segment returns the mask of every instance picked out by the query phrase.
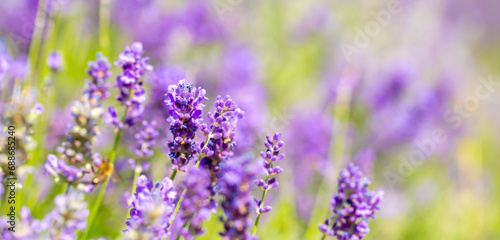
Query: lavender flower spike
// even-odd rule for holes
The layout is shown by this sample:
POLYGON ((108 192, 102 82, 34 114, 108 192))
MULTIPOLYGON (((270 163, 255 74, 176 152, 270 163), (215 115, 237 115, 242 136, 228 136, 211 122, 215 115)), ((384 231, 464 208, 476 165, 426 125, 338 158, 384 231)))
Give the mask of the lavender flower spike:
POLYGON ((57 72, 60 70, 63 64, 63 60, 60 52, 55 50, 51 52, 47 58, 47 64, 52 71, 57 72))
POLYGON ((224 238, 222 239, 241 239, 250 240, 257 239, 257 237, 250 234, 249 229, 251 225, 251 222, 249 218, 253 204, 251 195, 252 187, 252 183, 256 175, 254 169, 249 165, 250 159, 244 158, 238 161, 230 161, 225 169, 225 174, 221 177, 220 182, 221 188, 220 193, 224 198, 221 204, 225 217, 220 218, 224 225, 224 231, 219 234, 224 238))
POLYGON ((121 128, 124 126, 133 126, 137 120, 141 118, 144 111, 144 107, 143 104, 146 100, 144 87, 142 88, 143 83, 141 79, 146 72, 153 70, 152 66, 148 64, 149 59, 148 57, 142 58, 143 50, 142 43, 136 42, 129 47, 127 46, 124 52, 119 55, 119 60, 114 64, 122 67, 123 74, 117 77, 116 81, 120 94, 115 98, 123 105, 127 107, 127 114, 125 117, 125 121, 124 125, 116 123, 118 121, 113 121, 116 117, 111 113, 112 117, 108 117, 108 123, 113 123, 116 127, 121 128))
POLYGON ((200 128, 201 132, 210 139, 206 145, 200 145, 200 151, 203 157, 202 162, 204 167, 208 168, 211 173, 212 186, 212 190, 214 193, 218 190, 217 183, 223 172, 221 170, 226 160, 233 156, 233 151, 236 144, 234 137, 238 120, 243 118, 244 112, 238 108, 235 102, 228 95, 224 98, 218 95, 216 102, 214 103, 215 109, 215 113, 208 113, 208 117, 212 124, 209 128, 206 124, 202 124, 200 128))
POLYGON ((276 132, 273 136, 267 135, 265 145, 267 149, 266 152, 261 152, 261 156, 264 160, 264 167, 267 176, 265 180, 261 179, 255 181, 255 184, 263 190, 263 193, 260 201, 255 199, 257 210, 256 210, 258 215, 253 230, 253 234, 255 234, 260 220, 260 215, 271 211, 273 207, 269 206, 264 206, 264 202, 267 191, 274 188, 278 186, 278 182, 276 180, 276 176, 283 172, 282 168, 278 166, 274 166, 275 162, 284 158, 284 154, 280 154, 280 150, 284 145, 284 141, 281 140, 281 133, 276 132))
POLYGON ((166 97, 165 102, 169 109, 170 116, 167 120, 170 125, 170 130, 173 136, 173 140, 169 141, 168 145, 170 152, 170 157, 172 161, 172 169, 179 171, 185 171, 186 166, 196 153, 196 143, 194 142, 195 134, 200 125, 201 121, 203 121, 202 115, 203 109, 207 105, 203 102, 209 100, 206 96, 206 91, 200 87, 197 88, 192 85, 187 83, 182 79, 177 85, 170 85, 166 97))
POLYGON ((183 228, 180 233, 184 238, 189 240, 203 234, 206 230, 202 228, 202 222, 210 218, 211 211, 214 211, 215 207, 214 202, 209 202, 210 194, 211 194, 210 189, 211 185, 209 181, 210 173, 206 169, 194 167, 189 171, 189 173, 184 180, 183 185, 187 190, 184 201, 181 203, 182 215, 182 222, 190 223, 188 228, 183 228))
POLYGON ((142 126, 138 128, 138 130, 134 137, 137 141, 137 144, 134 150, 137 156, 142 159, 145 158, 149 157, 153 155, 153 151, 151 149, 156 143, 156 139, 159 135, 159 133, 156 129, 156 123, 155 121, 149 122, 145 120, 143 121, 142 122, 142 126))
POLYGON ((167 236, 171 233, 168 230, 175 206, 174 201, 177 194, 174 189, 173 182, 168 178, 164 178, 161 183, 159 182, 153 185, 153 182, 148 180, 148 179, 144 174, 138 177, 136 184, 136 192, 133 196, 133 200, 130 206, 130 218, 128 218, 126 223, 127 228, 123 230, 123 239, 130 240, 146 239, 159 240, 167 236))
POLYGON ((375 210, 379 210, 378 205, 383 197, 383 191, 379 190, 374 192, 368 190, 369 180, 363 177, 360 168, 351 163, 345 169, 341 171, 338 183, 338 191, 334 195, 330 203, 333 209, 334 216, 325 220, 324 224, 319 224, 319 230, 324 233, 324 236, 334 236, 340 240, 346 240, 361 239, 369 232, 368 219, 374 217, 375 210))
POLYGON ((66 194, 62 194, 55 197, 54 202, 56 208, 43 220, 51 224, 49 231, 53 239, 75 239, 77 230, 84 231, 87 225, 87 218, 89 214, 89 210, 81 192, 73 191, 66 194))

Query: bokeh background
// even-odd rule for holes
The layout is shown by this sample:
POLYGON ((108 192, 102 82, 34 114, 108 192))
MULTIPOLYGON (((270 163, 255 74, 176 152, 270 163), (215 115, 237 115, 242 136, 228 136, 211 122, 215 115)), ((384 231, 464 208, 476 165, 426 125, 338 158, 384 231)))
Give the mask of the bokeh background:
MULTIPOLYGON (((336 188, 338 172, 350 162, 356 162, 372 180, 371 189, 383 189, 385 194, 381 209, 370 223, 371 230, 366 239, 500 239, 500 180, 499 143, 500 41, 500 2, 493 0, 398 0, 371 1, 355 0, 311 1, 213 0, 165 1, 145 0, 0 0, 0 57, 9 62, 9 74, 31 86, 46 109, 34 126, 34 138, 37 144, 30 155, 20 196, 23 204, 31 208, 35 218, 40 218, 53 208, 53 199, 62 187, 45 173, 42 167, 48 153, 52 153, 63 138, 66 123, 71 121, 69 106, 80 95, 86 74, 87 63, 99 51, 115 62, 119 53, 134 41, 141 41, 155 69, 145 79, 150 111, 146 117, 157 122, 163 138, 158 142, 148 175, 157 181, 170 173, 169 160, 164 151, 168 127, 161 97, 169 85, 183 78, 206 89, 211 103, 216 95, 230 94, 247 114, 240 127, 238 154, 262 151, 265 134, 281 131, 286 142, 286 157, 281 164, 285 171, 280 177, 280 187, 268 195, 274 211, 263 216, 259 232, 261 239, 319 239, 321 235, 316 226, 330 215, 329 201, 336 188), (50 71, 45 60, 54 49, 62 55, 63 67, 57 72, 50 71)), ((133 172, 126 163, 132 150, 122 144, 116 166, 120 178, 107 193, 90 237, 117 238, 127 214, 122 194, 132 185, 133 172)), ((112 127, 107 127, 99 139, 100 152, 110 152, 113 138, 112 127)), ((213 214, 207 224, 208 233, 200 239, 214 239, 222 227, 213 214)), ((97 195, 95 191, 85 198, 91 206, 97 195)), ((115 77, 121 71, 116 66, 111 69, 115 77)))

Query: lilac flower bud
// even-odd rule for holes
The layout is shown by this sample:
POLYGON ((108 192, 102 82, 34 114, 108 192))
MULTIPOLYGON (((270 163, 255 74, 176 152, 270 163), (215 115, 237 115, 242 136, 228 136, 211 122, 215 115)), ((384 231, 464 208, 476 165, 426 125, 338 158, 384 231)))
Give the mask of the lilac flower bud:
POLYGON ((142 175, 138 177, 136 184, 136 192, 133 196, 132 204, 130 206, 130 216, 126 221, 127 228, 123 230, 123 239, 148 239, 159 240, 164 237, 168 237, 170 233, 168 230, 175 206, 174 201, 177 194, 174 188, 173 183, 169 178, 164 178, 161 183, 159 182, 153 185, 153 184, 146 176, 142 175))
POLYGON ((345 169, 341 171, 338 183, 338 191, 334 195, 330 203, 333 209, 334 216, 325 220, 324 224, 319 225, 319 230, 328 236, 334 236, 341 240, 357 239, 361 239, 369 232, 368 221, 369 218, 374 218, 374 214, 375 210, 379 210, 378 204, 382 199, 383 191, 379 190, 375 192, 371 192, 367 188, 369 181, 363 177, 359 167, 351 163, 345 169))
MULTIPOLYGON (((203 120, 201 114, 206 104, 203 102, 209 100, 205 96, 206 92, 201 87, 197 88, 192 85, 187 83, 182 79, 178 84, 169 86, 168 93, 164 96, 166 96, 165 102, 169 109, 170 116, 167 120, 170 125, 170 130, 173 136, 174 141, 169 141, 168 146, 170 151, 169 155, 172 161, 172 167, 174 170, 185 171, 185 168, 196 152, 196 144, 194 140, 196 132, 203 120)), ((208 149, 203 151, 208 152, 208 149)))

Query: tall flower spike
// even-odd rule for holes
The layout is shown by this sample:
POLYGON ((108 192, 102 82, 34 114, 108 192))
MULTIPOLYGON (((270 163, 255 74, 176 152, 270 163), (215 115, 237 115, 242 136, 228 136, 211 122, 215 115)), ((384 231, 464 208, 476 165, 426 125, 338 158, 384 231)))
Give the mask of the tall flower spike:
POLYGON ((181 204, 182 214, 182 222, 189 223, 189 227, 181 230, 181 234, 184 238, 189 240, 203 234, 205 230, 202 226, 202 222, 210 218, 211 211, 216 207, 208 200, 211 194, 210 189, 211 186, 209 180, 210 174, 206 169, 193 167, 182 183, 187 190, 184 200, 181 204))
POLYGON ((173 183, 169 178, 164 178, 161 183, 159 182, 153 185, 153 182, 148 180, 148 179, 144 174, 138 177, 136 184, 136 192, 133 196, 133 200, 130 206, 130 218, 128 218, 126 223, 127 228, 123 230, 123 239, 129 240, 148 239, 158 240, 169 236, 170 232, 168 230, 175 206, 174 201, 177 194, 174 188, 173 183))
POLYGON ((328 236, 334 236, 340 240, 362 239, 369 231, 368 222, 368 218, 374 218, 375 210, 379 210, 378 205, 381 201, 383 197, 383 191, 379 190, 374 192, 368 190, 369 180, 363 177, 359 167, 351 163, 347 167, 347 168, 341 171, 338 183, 338 191, 334 194, 330 203, 333 209, 333 216, 325 220, 324 224, 319 224, 319 230, 328 236))
POLYGON ((243 118, 244 112, 238 108, 235 102, 228 95, 224 98, 218 96, 214 104, 215 109, 215 113, 209 112, 207 115, 212 124, 209 128, 205 123, 201 125, 200 129, 202 133, 210 138, 206 147, 201 143, 199 151, 205 155, 202 160, 203 166, 207 168, 211 172, 212 189, 213 193, 217 192, 219 188, 217 182, 223 172, 222 169, 226 160, 233 156, 233 151, 236 144, 234 137, 238 120, 243 118))
POLYGON ((219 234, 225 239, 257 239, 257 237, 250 234, 249 229, 251 225, 251 222, 249 218, 253 204, 251 195, 252 187, 252 183, 255 178, 255 171, 253 167, 249 165, 251 159, 243 158, 236 161, 231 161, 225 169, 225 174, 221 177, 220 184, 221 188, 220 193, 224 198, 221 204, 224 213, 224 217, 221 217, 221 220, 224 225, 224 231, 219 234))
POLYGON ((45 169, 58 180, 62 180, 67 182, 81 190, 88 192, 92 192, 94 183, 90 180, 103 163, 98 153, 94 152, 94 145, 100 132, 98 123, 102 116, 104 111, 101 105, 101 101, 108 95, 106 79, 109 75, 109 67, 110 65, 102 54, 98 53, 96 61, 90 64, 87 72, 91 76, 91 80, 86 80, 86 85, 83 90, 83 95, 80 100, 75 102, 71 108, 73 118, 73 122, 69 124, 67 128, 65 141, 56 149, 59 153, 59 158, 53 154, 48 154, 45 169))
POLYGON ((144 53, 142 44, 138 42, 134 42, 130 47, 126 47, 124 52, 119 55, 119 60, 114 64, 122 67, 123 74, 117 77, 116 81, 120 94, 116 98, 121 104, 127 107, 127 114, 125 118, 125 123, 120 124, 117 122, 114 108, 110 107, 110 115, 107 122, 114 125, 119 128, 126 126, 133 126, 137 120, 141 118, 144 111, 143 103, 146 101, 145 91, 142 87, 143 83, 141 79, 146 72, 153 70, 152 66, 148 64, 149 59, 148 57, 142 58, 142 54, 144 53))
MULTIPOLYGON (((0 106, 0 108, 4 108, 1 117, 0 132, 1 136, 0 143, 0 167, 4 173, 9 173, 8 156, 9 148, 12 149, 12 145, 8 145, 7 137, 15 136, 15 144, 16 154, 15 158, 16 162, 16 168, 24 164, 30 157, 29 152, 36 148, 37 143, 33 138, 33 126, 39 115, 43 112, 44 108, 42 104, 36 102, 36 92, 27 87, 23 88, 17 84, 12 91, 12 94, 5 106, 0 106), (16 129, 9 129, 8 126, 14 126, 16 129)), ((23 171, 15 171, 17 174, 23 171)))
MULTIPOLYGON (((260 188, 265 191, 272 189, 278 186, 278 183, 275 177, 282 172, 282 168, 278 166, 274 166, 275 162, 284 158, 284 154, 280 154, 280 149, 284 146, 284 142, 281 139, 281 133, 275 133, 274 136, 267 135, 265 145, 267 149, 266 152, 261 152, 261 156, 264 160, 264 168, 266 172, 266 179, 260 179, 255 181, 255 184, 260 188)), ((261 201, 256 200, 257 210, 257 214, 263 214, 269 212, 272 208, 269 206, 263 206, 264 202, 263 201, 264 199, 259 200, 261 201)))
POLYGON ((160 133, 156 129, 156 121, 149 122, 145 120, 142 122, 142 126, 138 127, 137 133, 134 136, 137 142, 137 144, 134 150, 136 154, 139 158, 146 158, 152 156, 153 152, 151 148, 156 144, 156 139, 160 133))
POLYGON ((196 153, 196 144, 194 140, 195 134, 203 120, 202 115, 203 109, 207 105, 203 102, 209 100, 206 96, 206 91, 200 87, 197 88, 192 85, 187 83, 182 79, 177 85, 170 85, 166 97, 165 102, 169 109, 170 116, 167 120, 170 125, 170 130, 173 136, 173 140, 169 141, 168 145, 170 152, 169 156, 170 156, 172 163, 172 167, 174 170, 185 171, 186 166, 196 153))
POLYGON ((62 194, 55 197, 54 202, 56 207, 44 220, 50 224, 50 234, 53 239, 76 239, 76 231, 85 231, 87 224, 87 218, 89 215, 89 211, 87 207, 87 202, 85 202, 82 193, 77 191, 73 191, 66 194, 62 194))

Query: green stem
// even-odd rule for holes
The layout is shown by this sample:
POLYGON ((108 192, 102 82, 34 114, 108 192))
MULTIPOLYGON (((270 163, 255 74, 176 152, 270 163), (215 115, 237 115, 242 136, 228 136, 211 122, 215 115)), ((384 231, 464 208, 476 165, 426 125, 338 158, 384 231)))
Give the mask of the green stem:
POLYGON ((171 175, 170 179, 173 181, 174 180, 176 176, 178 171, 176 170, 174 170, 171 175))
POLYGON ((101 51, 107 56, 109 55, 110 35, 109 36, 111 22, 110 21, 111 4, 111 0, 100 0, 99 13, 99 43, 100 51, 101 51))
MULTIPOLYGON (((86 231, 84 232, 83 236, 84 237, 80 239, 87 239, 88 233, 90 232, 91 228, 102 202, 106 188, 111 178, 107 176, 107 178, 100 190, 98 197, 92 209, 89 219, 86 231)), ((113 164, 114 161, 116 156, 118 147, 121 137, 123 128, 121 128, 118 132, 115 139, 112 151, 109 158, 110 164, 113 164)), ((125 107, 124 115, 123 119, 125 119, 127 115, 128 109, 129 108, 125 107)))
POLYGON ((136 190, 136 186, 135 184, 139 175, 142 171, 142 168, 140 164, 140 161, 138 161, 135 169, 134 170, 134 177, 132 185, 131 194, 131 198, 128 202, 128 204, 131 204, 132 196, 135 194, 136 190))
MULTIPOLYGON (((254 229, 253 227, 252 235, 255 235, 257 231, 258 226, 260 221, 261 213, 258 213, 256 220, 254 224, 254 229)), ((263 190, 263 195, 262 193, 261 201, 259 205, 259 209, 263 207, 267 191, 267 189, 263 190)), ((270 177, 268 174, 266 181, 267 185, 269 183, 269 179, 270 177)), ((272 164, 271 163, 270 168, 272 168, 272 164)))
POLYGON ((322 238, 321 239, 321 240, 325 240, 326 238, 326 234, 324 234, 322 238))
MULTIPOLYGON (((188 225, 190 220, 189 220, 185 222, 182 228, 186 228, 188 225)), ((180 240, 181 235, 179 233, 176 239, 176 240, 180 240)))
MULTIPOLYGON (((214 129, 215 129, 215 125, 214 124, 210 132, 205 141, 203 148, 206 148, 208 144, 210 138, 213 133, 214 129)), ((201 160, 201 158, 205 156, 204 154, 200 154, 196 164, 196 166, 197 168, 200 164, 201 160)))

